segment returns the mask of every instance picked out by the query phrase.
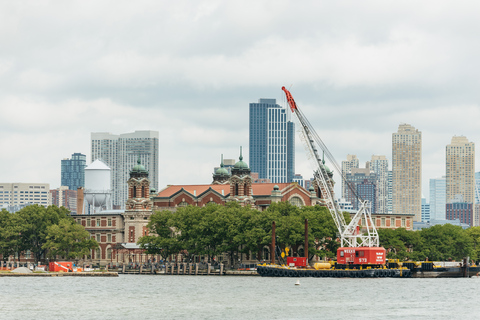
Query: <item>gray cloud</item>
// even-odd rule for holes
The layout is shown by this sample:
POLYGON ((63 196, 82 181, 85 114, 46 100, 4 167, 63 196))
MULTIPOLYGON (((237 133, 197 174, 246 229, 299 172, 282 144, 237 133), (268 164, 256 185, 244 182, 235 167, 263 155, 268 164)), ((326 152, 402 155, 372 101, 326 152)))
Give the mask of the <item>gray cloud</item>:
MULTIPOLYGON (((391 159, 391 135, 402 122, 410 123, 423 132, 423 194, 428 195, 428 179, 444 174, 444 150, 453 135, 463 135, 475 142, 480 141, 478 77, 480 46, 476 33, 480 26, 477 15, 480 5, 477 1, 410 1, 396 2, 374 1, 254 1, 185 1, 107 1, 97 2, 17 1, 0 3, 0 131, 0 148, 4 151, 0 161, 3 181, 49 182, 53 188, 60 184, 60 160, 74 152, 89 154, 90 131, 106 131, 120 133, 138 130, 158 130, 160 134, 160 186, 175 183, 205 183, 210 181, 212 168, 218 165, 221 152, 228 158, 237 158, 240 144, 248 152, 248 104, 262 98, 276 98, 279 103, 285 104, 281 86, 289 86, 297 102, 340 162, 351 152, 365 162, 374 154, 384 154, 391 159)), ((310 170, 299 141, 297 142, 297 172, 308 178, 310 170)))

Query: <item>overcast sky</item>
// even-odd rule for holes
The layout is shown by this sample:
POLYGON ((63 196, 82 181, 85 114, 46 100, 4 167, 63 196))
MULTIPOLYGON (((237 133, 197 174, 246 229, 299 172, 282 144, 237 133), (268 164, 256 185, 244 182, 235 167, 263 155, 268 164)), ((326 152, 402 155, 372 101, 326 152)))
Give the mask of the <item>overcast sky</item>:
MULTIPOLYGON (((386 155, 391 162, 391 140, 400 123, 409 123, 423 133, 423 194, 428 197, 428 180, 445 174, 445 147, 454 135, 463 135, 475 143, 480 143, 480 42, 478 36, 480 29, 480 1, 281 1, 157 1, 0 1, 0 182, 44 182, 55 188, 60 185, 60 161, 76 152, 85 153, 90 163, 90 132, 128 133, 137 130, 158 130, 160 135, 160 189, 169 184, 202 184, 211 182, 213 167, 219 165, 221 153, 226 158, 238 158, 240 145, 248 164, 248 104, 262 98, 275 98, 279 104, 286 105, 281 86, 289 88, 297 103, 339 163, 349 154, 357 154, 362 166, 374 155, 386 155)), ((310 178, 311 172, 302 144, 296 139, 296 172, 310 178)), ((477 152, 476 171, 480 171, 480 160, 477 152)))

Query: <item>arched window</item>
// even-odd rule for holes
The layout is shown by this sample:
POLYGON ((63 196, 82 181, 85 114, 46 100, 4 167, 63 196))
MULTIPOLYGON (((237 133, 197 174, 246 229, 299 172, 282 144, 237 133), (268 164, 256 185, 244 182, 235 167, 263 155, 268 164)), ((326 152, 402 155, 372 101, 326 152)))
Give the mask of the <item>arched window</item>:
POLYGON ((107 248, 106 253, 107 257, 105 258, 109 259, 112 259, 112 250, 111 248, 107 248))
POLYGON ((234 195, 237 196, 239 195, 238 191, 239 187, 237 182, 235 185, 234 195))
POLYGON ((101 254, 101 249, 99 248, 98 247, 95 251, 95 259, 99 259, 98 260, 102 259, 101 254))
POLYGON ((136 194, 136 186, 133 186, 133 187, 132 191, 133 189, 132 193, 132 198, 136 198, 137 197, 136 194))
POLYGON ((179 203, 178 206, 179 207, 184 207, 188 206, 188 203, 185 201, 183 201, 179 203))
POLYGON ((248 186, 245 182, 244 187, 244 196, 248 196, 248 186))
POLYGON ((142 198, 145 198, 145 188, 146 187, 142 186, 141 195, 142 198))
POLYGON ((302 199, 296 196, 294 197, 293 197, 289 199, 289 203, 295 206, 300 207, 304 205, 302 199))

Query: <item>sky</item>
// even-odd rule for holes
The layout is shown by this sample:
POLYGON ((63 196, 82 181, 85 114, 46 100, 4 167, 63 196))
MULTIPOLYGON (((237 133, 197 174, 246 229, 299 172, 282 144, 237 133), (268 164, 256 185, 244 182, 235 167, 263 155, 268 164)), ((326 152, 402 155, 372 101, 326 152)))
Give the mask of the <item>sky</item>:
MULTIPOLYGON (((152 1, 0 1, 0 182, 43 182, 56 189, 60 184, 60 161, 78 151, 87 155, 87 163, 91 162, 90 132, 128 133, 137 130, 157 130, 160 136, 159 189, 171 184, 204 184, 211 183, 213 168, 219 165, 222 153, 226 159, 238 158, 241 145, 248 164, 248 105, 262 98, 274 98, 280 105, 287 106, 281 86, 289 88, 298 105, 339 163, 349 154, 356 154, 362 167, 374 155, 386 155, 391 162, 392 135, 401 123, 407 123, 422 131, 422 191, 427 198, 429 179, 445 175, 445 148, 453 136, 463 135, 475 143, 480 143, 480 41, 478 41, 480 1, 318 1, 261 1, 204 1, 200 0, 152 1)), ((296 140, 296 172, 308 178, 312 172, 301 141, 296 140)), ((480 171, 480 158, 477 151, 476 171, 480 171)))

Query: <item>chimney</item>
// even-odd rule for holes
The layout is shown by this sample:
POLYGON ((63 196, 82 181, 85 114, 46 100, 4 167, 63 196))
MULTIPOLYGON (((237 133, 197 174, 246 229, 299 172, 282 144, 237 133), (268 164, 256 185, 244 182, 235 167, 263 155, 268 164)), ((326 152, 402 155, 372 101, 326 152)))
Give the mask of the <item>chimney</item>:
POLYGON ((83 187, 79 187, 77 190, 77 214, 84 214, 83 210, 84 206, 84 189, 83 187))

